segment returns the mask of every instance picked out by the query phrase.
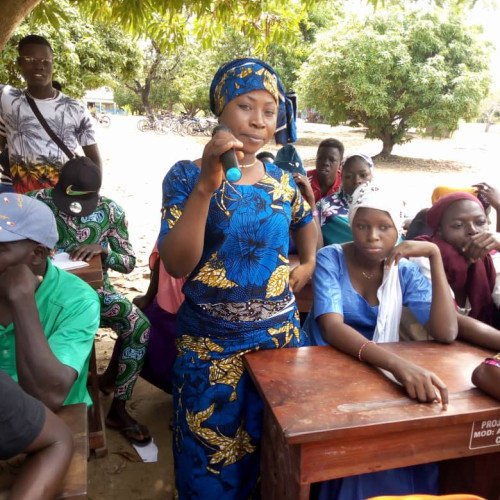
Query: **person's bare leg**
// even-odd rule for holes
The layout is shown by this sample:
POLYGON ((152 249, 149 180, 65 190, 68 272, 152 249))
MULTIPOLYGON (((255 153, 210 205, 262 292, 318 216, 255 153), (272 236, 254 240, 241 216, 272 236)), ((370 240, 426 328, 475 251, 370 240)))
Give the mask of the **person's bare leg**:
POLYGON ((102 392, 108 395, 114 392, 116 379, 118 374, 118 365, 119 355, 121 348, 121 343, 118 339, 114 347, 113 353, 106 369, 103 373, 99 375, 99 387, 102 392))
POLYGON ((151 437, 147 427, 137 422, 126 410, 126 400, 121 399, 114 397, 109 411, 106 420, 107 425, 120 431, 129 439, 137 444, 147 444, 151 439, 151 437))
POLYGON ((18 500, 30 498, 35 498, 40 500, 51 499, 58 493, 60 486, 68 468, 73 454, 73 437, 68 427, 53 413, 47 408, 45 423, 40 433, 30 446, 24 451, 28 454, 28 458, 16 480, 11 490, 9 500, 18 500))

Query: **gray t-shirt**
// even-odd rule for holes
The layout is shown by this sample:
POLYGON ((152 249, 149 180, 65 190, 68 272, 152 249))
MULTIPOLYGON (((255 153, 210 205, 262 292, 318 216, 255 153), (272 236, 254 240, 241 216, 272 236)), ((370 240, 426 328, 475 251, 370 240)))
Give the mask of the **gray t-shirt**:
POLYGON ((42 402, 24 392, 20 386, 6 373, 0 369, 0 459, 8 459, 24 451, 35 439, 40 433, 45 423, 45 408, 42 402))

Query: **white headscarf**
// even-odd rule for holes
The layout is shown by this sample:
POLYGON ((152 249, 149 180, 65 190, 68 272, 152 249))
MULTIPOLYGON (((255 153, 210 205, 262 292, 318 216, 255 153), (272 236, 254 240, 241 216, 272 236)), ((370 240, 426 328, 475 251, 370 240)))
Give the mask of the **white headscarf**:
MULTIPOLYGON (((399 332, 402 310, 402 294, 399 277, 398 267, 393 265, 390 269, 384 269, 383 280, 377 292, 377 297, 379 301, 379 307, 376 327, 373 340, 380 343, 399 341, 399 332)), ((370 208, 388 212, 399 234, 402 226, 402 204, 391 190, 383 189, 371 182, 360 186, 353 192, 353 199, 349 209, 349 222, 351 226, 356 213, 359 208, 370 208)))
POLYGON ((345 164, 348 159, 354 157, 359 157, 365 161, 368 165, 371 170, 375 169, 374 168, 374 164, 372 158, 364 153, 356 152, 358 153, 352 153, 347 155, 343 158, 342 165, 343 168, 345 164))
POLYGON ((392 190, 381 187, 372 182, 359 185, 353 193, 348 216, 350 225, 352 226, 352 222, 356 213, 359 208, 372 208, 388 212, 399 234, 401 234, 403 218, 403 206, 402 202, 392 190))

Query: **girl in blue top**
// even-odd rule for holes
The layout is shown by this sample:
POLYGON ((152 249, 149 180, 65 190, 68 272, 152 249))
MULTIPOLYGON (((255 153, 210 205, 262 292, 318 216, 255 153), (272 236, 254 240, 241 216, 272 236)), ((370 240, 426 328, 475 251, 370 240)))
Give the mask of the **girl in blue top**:
MULTIPOLYGON (((399 328, 402 306, 407 304, 434 339, 444 343, 451 343, 457 335, 456 313, 448 289, 447 282, 438 246, 426 242, 404 241, 396 246, 401 217, 400 206, 393 202, 393 193, 384 191, 372 184, 363 184, 355 190, 348 214, 354 241, 340 245, 326 246, 317 253, 317 265, 313 279, 314 293, 314 305, 305 327, 312 334, 312 342, 320 345, 329 344, 368 363, 388 371, 403 385, 410 397, 421 402, 441 401, 444 410, 448 401, 447 387, 436 375, 385 350, 380 343, 399 340, 399 328), (432 286, 407 257, 424 255, 430 259, 432 270, 432 286)), ((402 468, 329 481, 321 485, 321 499, 361 500, 368 497, 385 494, 433 493, 436 487, 437 470, 434 463, 424 466, 402 468)))
POLYGON ((324 245, 345 243, 352 240, 352 234, 348 219, 349 207, 352 198, 352 194, 359 185, 372 181, 374 166, 371 157, 362 153, 354 153, 345 157, 342 163, 341 178, 342 181, 340 191, 327 196, 321 199, 317 204, 321 220, 321 228, 324 245))

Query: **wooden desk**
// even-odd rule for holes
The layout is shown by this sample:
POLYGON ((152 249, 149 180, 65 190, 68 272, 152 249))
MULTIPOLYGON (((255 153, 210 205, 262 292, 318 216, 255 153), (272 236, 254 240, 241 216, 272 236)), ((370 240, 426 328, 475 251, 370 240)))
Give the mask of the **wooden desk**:
MULTIPOLYGON (((70 429, 74 438, 74 453, 67 473, 63 482, 61 492, 56 498, 61 499, 67 499, 80 500, 87 499, 87 466, 88 442, 86 433, 87 425, 87 417, 86 403, 63 406, 57 414, 65 423, 70 429)), ((10 468, 7 466, 2 469, 0 484, 0 490, 9 489, 15 479, 15 474, 11 472, 10 468)), ((18 466, 19 459, 13 459, 18 466)))
POLYGON ((500 451, 500 440, 496 435, 500 425, 500 403, 480 392, 470 381, 472 370, 491 352, 459 342, 444 346, 433 342, 403 342, 383 345, 388 349, 436 373, 448 385, 450 402, 447 412, 442 410, 440 404, 419 404, 409 399, 401 387, 390 381, 377 369, 361 363, 329 346, 259 351, 245 356, 246 365, 265 403, 264 428, 262 443, 262 497, 266 499, 304 500, 309 498, 310 483, 346 476, 403 466, 500 451))
POLYGON ((95 255, 89 262, 89 266, 87 266, 69 270, 67 271, 78 276, 94 288, 100 288, 103 284, 103 275, 101 259, 100 255, 95 255))

